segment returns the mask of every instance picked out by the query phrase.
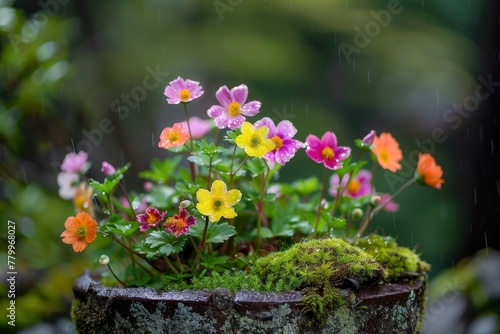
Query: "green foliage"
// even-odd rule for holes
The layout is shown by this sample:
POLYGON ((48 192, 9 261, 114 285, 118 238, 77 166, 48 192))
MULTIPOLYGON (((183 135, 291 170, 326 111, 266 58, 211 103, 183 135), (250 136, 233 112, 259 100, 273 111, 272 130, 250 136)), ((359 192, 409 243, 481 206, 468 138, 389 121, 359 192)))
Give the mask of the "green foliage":
POLYGON ((173 178, 175 171, 182 159, 180 155, 170 159, 166 159, 162 161, 157 158, 152 158, 150 165, 150 170, 143 171, 138 174, 141 178, 154 182, 161 184, 165 184, 169 182, 173 178))
MULTIPOLYGON (((225 222, 223 223, 209 223, 206 236, 206 243, 215 243, 213 244, 221 243, 225 241, 232 236, 236 234, 236 230, 234 226, 232 226, 225 222)), ((204 221, 195 225, 190 228, 190 235, 196 238, 201 240, 205 226, 206 222, 204 221)))
POLYGON ((155 230, 150 233, 136 249, 140 254, 145 254, 148 259, 152 259, 178 253, 182 250, 187 239, 186 235, 180 235, 179 237, 175 237, 174 235, 163 230, 155 230))
POLYGON ((355 240, 353 245, 360 248, 375 258, 381 265, 383 269, 383 274, 384 280, 388 282, 397 281, 402 273, 414 272, 424 272, 430 270, 430 265, 426 262, 421 260, 420 257, 411 250, 405 247, 400 247, 392 237, 383 237, 379 235, 369 235, 367 237, 355 240))

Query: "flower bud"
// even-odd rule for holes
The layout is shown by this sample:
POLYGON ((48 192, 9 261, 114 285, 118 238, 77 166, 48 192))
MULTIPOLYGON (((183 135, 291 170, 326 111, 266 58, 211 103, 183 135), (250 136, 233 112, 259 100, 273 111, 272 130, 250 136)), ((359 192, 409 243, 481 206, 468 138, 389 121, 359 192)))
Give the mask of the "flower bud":
POLYGON ((192 206, 192 202, 189 200, 184 200, 180 202, 179 207, 186 208, 190 206, 191 204, 192 206))
POLYGON ((362 140, 362 142, 366 145, 371 146, 373 143, 375 135, 376 137, 376 132, 373 130, 371 130, 362 140))
POLYGON ((358 208, 356 208, 352 210, 351 215, 354 220, 358 220, 361 219, 364 213, 362 209, 358 208))
POLYGON ((99 261, 100 265, 104 266, 109 264, 110 260, 108 256, 106 255, 101 255, 99 259, 99 261))
POLYGON ((116 170, 114 166, 109 163, 105 161, 103 161, 101 170, 106 176, 111 175, 116 172, 116 170))
POLYGON ((377 195, 373 196, 372 197, 370 200, 370 205, 373 207, 375 207, 379 205, 381 201, 381 197, 377 195))

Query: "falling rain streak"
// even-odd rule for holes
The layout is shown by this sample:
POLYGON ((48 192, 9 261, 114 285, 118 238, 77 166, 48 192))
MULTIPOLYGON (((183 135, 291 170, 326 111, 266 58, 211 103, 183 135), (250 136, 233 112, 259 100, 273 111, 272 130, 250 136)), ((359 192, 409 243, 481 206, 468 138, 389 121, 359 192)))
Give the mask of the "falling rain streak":
POLYGON ((474 202, 476 206, 477 204, 477 195, 476 188, 474 188, 474 202))
POLYGON ((370 84, 371 81, 370 76, 370 72, 371 71, 367 70, 368 81, 370 84))

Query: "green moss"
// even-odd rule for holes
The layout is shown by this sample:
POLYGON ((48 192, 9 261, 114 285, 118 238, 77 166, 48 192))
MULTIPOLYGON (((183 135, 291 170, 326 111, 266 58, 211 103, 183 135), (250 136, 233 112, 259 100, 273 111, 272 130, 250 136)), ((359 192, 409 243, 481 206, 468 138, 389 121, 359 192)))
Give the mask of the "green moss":
POLYGON ((256 273, 268 282, 287 281, 292 289, 301 289, 307 287, 324 288, 346 278, 352 278, 361 283, 378 280, 382 274, 382 269, 372 256, 338 238, 333 238, 310 241, 296 244, 286 251, 273 253, 256 261, 256 273))
POLYGON ((283 252, 278 252, 257 260, 255 269, 259 276, 263 278, 266 286, 270 287, 278 285, 297 290, 303 290, 304 313, 311 315, 311 320, 323 323, 327 320, 327 315, 346 302, 340 291, 336 286, 342 283, 345 278, 352 278, 361 284, 369 282, 376 282, 382 278, 382 269, 372 256, 340 239, 332 238, 330 239, 315 240, 297 244, 283 252))
POLYGON ((430 265, 426 262, 421 260, 420 257, 411 250, 407 248, 398 246, 394 239, 387 237, 383 237, 379 235, 370 235, 370 236, 356 240, 353 245, 360 248, 375 258, 377 262, 381 264, 383 268, 383 277, 385 281, 390 282, 397 281, 400 277, 402 273, 413 272, 424 272, 430 270, 430 265))

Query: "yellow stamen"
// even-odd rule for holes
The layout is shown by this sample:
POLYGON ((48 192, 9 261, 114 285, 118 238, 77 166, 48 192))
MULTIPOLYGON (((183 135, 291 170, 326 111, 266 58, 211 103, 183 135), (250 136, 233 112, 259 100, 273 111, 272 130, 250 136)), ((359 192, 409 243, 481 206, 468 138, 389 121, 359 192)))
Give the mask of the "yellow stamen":
POLYGON ((361 186, 361 183, 357 180, 354 180, 350 181, 347 187, 348 192, 352 194, 356 194, 359 190, 361 186))
POLYGON ((169 137, 169 141, 174 143, 178 141, 180 138, 179 133, 175 131, 171 131, 173 132, 170 132, 169 137))
POLYGON ((240 105, 238 102, 234 101, 235 102, 232 102, 228 105, 227 110, 230 116, 234 117, 240 114, 240 105))
POLYGON ((213 202, 213 206, 214 210, 219 210, 222 205, 223 205, 223 201, 220 199, 215 199, 213 202))
POLYGON ((179 97, 181 101, 187 101, 191 96, 191 94, 189 90, 188 89, 184 89, 180 91, 179 97))
POLYGON ((387 151, 388 150, 383 149, 383 151, 382 149, 379 155, 381 161, 385 163, 387 163, 389 160, 390 155, 389 154, 387 151))
POLYGON ((328 146, 324 147, 321 152, 322 157, 326 160, 330 160, 330 159, 334 158, 335 155, 332 149, 328 146))
POLYGON ((87 232, 87 228, 83 226, 79 226, 76 232, 76 233, 78 237, 82 237, 86 236, 87 232))
POLYGON ((270 138, 274 143, 275 144, 275 148, 276 150, 280 149, 283 145, 283 143, 282 139, 278 136, 272 136, 274 137, 270 138))
POLYGON ((261 142, 260 138, 258 137, 260 136, 254 135, 253 135, 250 140, 250 144, 253 148, 254 147, 258 146, 261 142))

